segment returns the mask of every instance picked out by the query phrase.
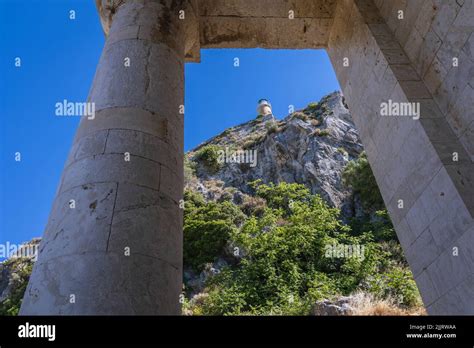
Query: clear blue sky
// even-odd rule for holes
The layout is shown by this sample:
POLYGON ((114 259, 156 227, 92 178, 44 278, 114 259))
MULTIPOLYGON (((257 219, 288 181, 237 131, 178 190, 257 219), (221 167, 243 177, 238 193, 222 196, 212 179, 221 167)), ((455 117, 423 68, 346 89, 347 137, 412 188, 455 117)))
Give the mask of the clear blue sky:
MULTIPOLYGON (((81 102, 85 100, 105 41, 93 0, 0 0, 0 108, 1 112, 0 129, 0 243, 21 243, 43 233, 56 189, 79 119, 75 117, 55 117, 55 102, 65 100, 81 102), (14 162, 14 152, 21 152, 22 162, 14 162), (21 57, 22 68, 14 67, 15 57, 21 57), (70 20, 68 14, 71 9, 76 11, 76 20, 70 20)), ((278 118, 286 117, 290 103, 300 109, 339 87, 325 50, 276 50, 248 49, 244 50, 201 50, 201 64, 190 63, 186 65, 185 106, 185 149, 190 149, 227 128, 255 117, 256 101, 261 98, 269 99, 278 118), (234 67, 234 57, 239 57, 241 67, 234 67)))

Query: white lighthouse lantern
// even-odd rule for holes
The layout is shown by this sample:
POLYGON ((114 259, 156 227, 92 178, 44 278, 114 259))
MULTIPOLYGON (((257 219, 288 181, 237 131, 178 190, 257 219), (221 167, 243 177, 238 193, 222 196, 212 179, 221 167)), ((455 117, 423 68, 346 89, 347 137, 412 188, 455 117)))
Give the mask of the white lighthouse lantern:
POLYGON ((260 115, 266 116, 267 115, 271 115, 272 113, 271 105, 268 100, 264 99, 260 99, 258 102, 257 109, 257 114, 260 115))

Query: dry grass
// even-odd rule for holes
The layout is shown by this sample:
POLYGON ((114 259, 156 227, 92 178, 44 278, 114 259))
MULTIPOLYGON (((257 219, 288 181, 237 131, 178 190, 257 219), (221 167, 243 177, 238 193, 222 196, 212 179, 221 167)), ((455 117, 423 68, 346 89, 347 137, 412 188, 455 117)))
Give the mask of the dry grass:
POLYGON ((418 316, 427 314, 425 309, 423 306, 408 308, 399 307, 393 300, 387 299, 382 300, 374 298, 372 295, 365 293, 355 293, 355 300, 350 304, 353 308, 351 315, 370 316, 418 316))

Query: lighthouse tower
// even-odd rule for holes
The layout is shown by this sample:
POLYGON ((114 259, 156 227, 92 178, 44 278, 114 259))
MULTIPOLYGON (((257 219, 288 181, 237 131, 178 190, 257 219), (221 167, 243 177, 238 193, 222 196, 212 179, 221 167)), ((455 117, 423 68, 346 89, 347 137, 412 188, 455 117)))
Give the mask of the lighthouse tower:
POLYGON ((260 99, 258 102, 257 107, 257 115, 264 115, 262 116, 272 115, 272 110, 271 105, 268 100, 264 99, 260 99))

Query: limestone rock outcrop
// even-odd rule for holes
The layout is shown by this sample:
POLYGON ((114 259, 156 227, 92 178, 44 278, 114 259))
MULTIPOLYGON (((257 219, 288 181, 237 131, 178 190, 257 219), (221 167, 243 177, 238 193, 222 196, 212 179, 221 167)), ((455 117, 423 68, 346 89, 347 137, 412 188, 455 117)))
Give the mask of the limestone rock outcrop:
MULTIPOLYGON (((240 206, 252 195, 251 181, 262 180, 265 184, 283 182, 304 184, 312 193, 321 195, 331 206, 339 208, 343 220, 361 216, 365 214, 360 197, 343 184, 342 173, 348 162, 358 157, 363 148, 341 91, 336 91, 324 97, 317 103, 310 103, 306 108, 293 112, 279 121, 272 115, 261 116, 227 130, 203 143, 186 154, 185 179, 185 189, 201 193, 205 199, 219 201, 231 198, 233 203, 240 206), (201 154, 208 148, 223 156, 217 159, 217 163, 209 163, 209 159, 201 154), (245 161, 249 158, 254 161, 245 161)), ((192 289, 192 293, 198 295, 204 288, 207 279, 226 265, 225 256, 232 253, 224 249, 221 258, 206 267, 200 274, 185 266, 184 273, 184 281, 187 287, 192 289)))
MULTIPOLYGON (((36 255, 24 253, 20 250, 18 250, 16 255, 0 263, 0 315, 15 315, 19 309, 20 301, 23 296, 23 293, 30 275, 34 261, 36 260, 36 255)), ((35 238, 19 247, 22 249, 28 248, 31 250, 37 250, 38 247, 41 240, 40 238, 35 238)))
POLYGON ((347 218, 355 215, 361 208, 360 203, 342 183, 341 172, 349 161, 357 157, 363 149, 362 145, 341 92, 335 92, 326 96, 318 103, 312 103, 304 109, 290 114, 279 122, 273 115, 260 116, 248 122, 229 129, 205 142, 187 154, 187 158, 195 164, 195 177, 187 178, 186 187, 203 193, 207 199, 218 199, 230 187, 238 189, 238 193, 232 193, 237 201, 242 194, 249 193, 251 182, 260 179, 265 183, 275 183, 284 182, 305 184, 313 194, 319 194, 331 205, 341 209, 343 216, 347 218), (205 162, 199 160, 199 152, 207 146, 213 146, 215 150, 227 153, 218 170, 208 167, 205 162), (232 160, 232 155, 238 153, 257 155, 252 163, 239 163, 232 160))

